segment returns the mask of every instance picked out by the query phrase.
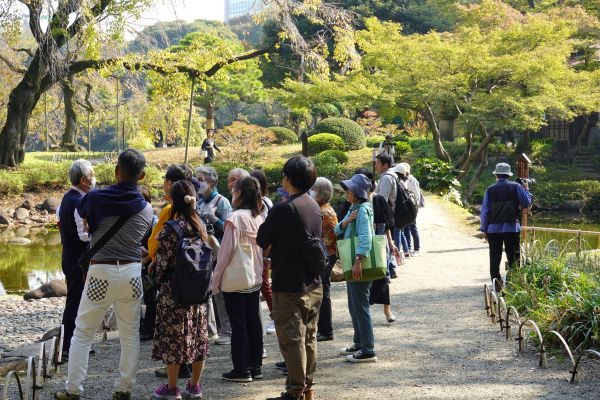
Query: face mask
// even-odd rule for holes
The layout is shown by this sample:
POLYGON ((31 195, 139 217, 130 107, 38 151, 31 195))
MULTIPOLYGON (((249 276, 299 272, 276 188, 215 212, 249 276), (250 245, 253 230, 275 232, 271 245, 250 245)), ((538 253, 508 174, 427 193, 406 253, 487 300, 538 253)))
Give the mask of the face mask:
POLYGON ((90 187, 91 189, 95 189, 96 185, 97 181, 96 183, 96 178, 94 177, 92 177, 90 181, 91 183, 90 187))
POLYGON ((209 187, 209 185, 205 182, 200 182, 198 190, 198 194, 199 193, 203 195, 208 191, 209 187))
POLYGON ((315 199, 316 197, 316 192, 312 190, 308 190, 310 191, 308 193, 311 198, 315 199))

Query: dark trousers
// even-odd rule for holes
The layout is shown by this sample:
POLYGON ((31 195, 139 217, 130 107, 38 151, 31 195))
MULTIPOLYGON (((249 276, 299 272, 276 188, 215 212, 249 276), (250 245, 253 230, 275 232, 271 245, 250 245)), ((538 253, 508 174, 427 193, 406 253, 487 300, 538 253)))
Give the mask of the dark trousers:
POLYGON ((327 266, 321 275, 321 279, 323 288, 323 299, 320 308, 317 330, 318 334, 325 336, 329 336, 333 335, 332 316, 332 306, 330 294, 331 283, 330 279, 331 271, 337 259, 338 258, 334 255, 329 257, 329 261, 327 266))
POLYGON ((262 328, 259 311, 259 289, 251 293, 223 293, 225 304, 230 321, 231 329, 231 353, 233 365, 236 372, 244 372, 252 368, 260 367, 262 365, 263 341, 262 328))
POLYGON ((144 288, 143 295, 143 301, 146 306, 145 313, 140 326, 140 333, 147 335, 154 335, 155 322, 156 318, 157 294, 156 288, 150 288, 148 289, 144 288))
POLYGON ((415 251, 420 251, 420 240, 418 230, 416 224, 412 223, 414 224, 410 224, 403 228, 403 232, 406 239, 407 246, 409 250, 411 249, 415 251), (412 235, 412 240, 410 239, 412 235))
POLYGON ((492 280, 495 278, 501 282, 502 280, 500 272, 500 266, 502 255, 503 245, 507 257, 509 269, 516 265, 519 261, 520 257, 520 233, 491 233, 487 235, 489 245, 490 269, 490 276, 492 280))
POLYGON ((66 302, 61 323, 64 325, 63 351, 68 351, 70 348, 71 339, 75 329, 75 322, 85 283, 84 273, 78 264, 78 257, 69 257, 71 260, 65 260, 64 253, 63 255, 62 269, 66 278, 67 292, 66 302))

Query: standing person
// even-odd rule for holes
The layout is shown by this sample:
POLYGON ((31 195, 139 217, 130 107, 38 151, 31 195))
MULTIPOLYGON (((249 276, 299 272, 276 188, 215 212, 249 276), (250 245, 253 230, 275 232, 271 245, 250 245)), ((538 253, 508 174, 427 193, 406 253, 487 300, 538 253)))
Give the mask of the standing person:
POLYGON ((512 174, 510 165, 505 163, 498 163, 493 173, 496 177, 497 182, 486 189, 481 210, 481 225, 480 229, 485 235, 485 239, 489 242, 490 276, 492 280, 496 278, 496 292, 502 290, 502 277, 500 273, 500 266, 503 244, 505 251, 509 269, 519 263, 520 253, 520 233, 521 229, 519 221, 520 209, 528 209, 532 203, 532 197, 526 181, 521 184, 507 180, 512 174))
POLYGON ((213 129, 208 129, 206 133, 207 137, 204 140, 201 145, 201 150, 205 153, 204 164, 208 164, 214 161, 214 157, 215 155, 214 150, 218 150, 220 154, 222 152, 217 145, 213 139, 214 131, 213 129))
MULTIPOLYGON (((398 178, 392 169, 392 164, 393 160, 390 155, 383 153, 376 156, 375 167, 375 171, 381 176, 375 190, 375 194, 382 196, 388 203, 389 207, 393 210, 395 209, 395 205, 398 187, 398 178)), ((400 247, 402 232, 400 229, 394 228, 393 233, 393 237, 396 247, 400 247)), ((394 266, 390 271, 392 279, 397 278, 397 274, 394 266)))
MULTIPOLYGON (((415 205, 419 207, 424 203, 419 181, 410 173, 410 165, 406 163, 401 163, 400 166, 404 169, 405 185, 408 192, 415 205)), ((420 239, 417 226, 415 222, 406 226, 403 231, 411 257, 415 257, 420 255, 420 239)), ((400 173, 396 172, 399 176, 400 173)))
POLYGON ((323 300, 321 304, 318 322, 317 337, 317 341, 331 341, 334 337, 332 319, 332 310, 330 294, 331 283, 330 278, 331 271, 337 259, 336 237, 334 230, 338 222, 336 214, 330 204, 333 194, 333 184, 326 178, 318 176, 311 190, 311 195, 320 207, 323 216, 322 231, 322 238, 326 246, 328 254, 328 261, 327 268, 322 272, 321 277, 323 288, 323 300))
POLYGON ((139 339, 139 330, 142 292, 141 271, 141 239, 152 223, 152 207, 144 199, 137 189, 138 181, 144 178, 145 159, 142 153, 134 149, 127 149, 120 153, 115 171, 117 184, 104 189, 92 191, 82 198, 77 205, 77 211, 88 224, 92 247, 117 223, 125 221, 119 230, 92 256, 82 298, 77 315, 75 332, 71 341, 66 388, 55 393, 55 400, 79 399, 83 389, 82 384, 87 372, 90 347, 107 310, 112 306, 116 315, 121 345, 120 376, 115 382, 114 400, 130 400, 137 370, 140 344, 139 339))
MULTIPOLYGON (((268 181, 266 175, 262 169, 256 169, 249 174, 251 176, 257 179, 260 184, 262 200, 264 206, 262 212, 263 220, 266 219, 271 208, 273 208, 273 202, 268 196, 268 181)), ((267 249, 263 255, 263 269, 261 293, 267 304, 270 314, 272 311, 272 291, 269 274, 270 268, 270 259, 268 256, 268 251, 267 249)), ((271 318, 266 327, 266 334, 275 334, 275 327, 274 322, 271 318)))
POLYGON ((214 235, 219 241, 223 238, 224 224, 232 211, 231 205, 228 199, 224 196, 218 193, 217 185, 218 183, 218 174, 215 168, 207 166, 199 166, 196 170, 196 178, 199 182, 198 194, 202 196, 197 205, 198 211, 205 222, 211 224, 214 229, 214 235))
MULTIPOLYGON (((399 236, 399 241, 403 250, 405 257, 410 257, 412 252, 411 249, 410 235, 410 231, 407 231, 405 227, 401 229, 394 228, 395 235, 399 236), (397 231, 400 234, 396 234, 397 231), (408 232, 408 235, 405 233, 408 232)), ((408 195, 411 196, 410 192, 408 192, 407 185, 407 178, 405 166, 404 167, 405 163, 401 163, 396 165, 393 169, 397 176, 398 183, 403 189, 407 191, 408 195)), ((411 199, 414 203, 414 199, 412 196, 411 199)))
POLYGON ((96 181, 94 171, 90 161, 80 159, 73 162, 68 171, 70 181, 72 186, 62 199, 59 211, 59 229, 61 237, 62 251, 62 270, 66 278, 67 294, 65 308, 61 322, 64 326, 63 349, 63 356, 66 360, 68 356, 72 336, 75 329, 75 322, 85 283, 85 277, 78 261, 88 247, 89 237, 84 228, 84 223, 76 209, 77 202, 87 193, 95 187, 96 181))
MULTIPOLYGON (((349 211, 342 221, 337 224, 335 228, 336 236, 348 239, 353 237, 351 224, 355 225, 355 232, 358 239, 356 249, 356 259, 352 269, 352 277, 359 280, 362 276, 362 261, 370 252, 372 247, 373 227, 374 222, 372 205, 368 202, 371 181, 365 175, 357 174, 350 179, 341 182, 341 186, 346 192, 346 200, 352 204, 349 211)), ((353 344, 348 347, 341 349, 340 353, 346 356, 346 361, 358 363, 376 362, 375 343, 369 300, 372 281, 353 281, 347 282, 348 304, 354 330, 353 344)))
MULTIPOLYGON (((152 274, 148 271, 152 260, 148 252, 148 242, 151 236, 152 230, 158 221, 158 217, 152 214, 152 225, 145 235, 142 240, 142 268, 143 294, 143 300, 145 307, 145 311, 140 326, 140 341, 148 341, 153 339, 156 314, 156 302, 157 290, 151 278, 152 274)), ((148 188, 144 186, 139 187, 140 192, 146 201, 151 205, 152 199, 151 193, 148 188)))
POLYGON ((259 183, 254 177, 247 177, 237 181, 234 190, 236 194, 234 204, 236 209, 228 219, 225 226, 225 233, 220 249, 211 288, 213 293, 219 293, 221 289, 221 280, 232 262, 238 246, 249 246, 252 257, 252 275, 255 285, 233 292, 224 292, 223 294, 231 325, 231 355, 234 368, 229 372, 222 374, 224 380, 242 382, 249 382, 255 379, 262 379, 261 365, 262 367, 263 338, 259 307, 260 303, 259 295, 262 282, 263 257, 262 250, 256 243, 257 230, 264 220, 261 214, 263 206, 259 183))
POLYGON ((321 277, 310 272, 310 267, 304 264, 300 252, 300 232, 305 231, 314 237, 321 237, 322 216, 319 206, 307 193, 316 181, 316 168, 310 159, 300 156, 296 156, 289 159, 283 167, 282 187, 290 196, 289 201, 278 204, 272 208, 266 220, 258 230, 257 244, 265 250, 271 245, 273 304, 273 314, 279 346, 287 367, 286 392, 270 400, 307 399, 314 399, 313 386, 317 361, 317 351, 316 332, 319 310, 322 300, 321 277))
POLYGON ((233 193, 237 180, 250 176, 250 174, 245 169, 239 168, 234 168, 229 171, 227 179, 227 185, 233 200, 233 193))
MULTIPOLYGON (((156 399, 181 399, 181 393, 177 386, 177 379, 182 365, 191 364, 192 368, 191 378, 186 385, 185 394, 187 398, 202 398, 201 376, 208 353, 207 304, 184 306, 177 303, 173 296, 173 286, 171 277, 177 265, 177 252, 179 244, 179 238, 173 227, 167 223, 159 236, 156 266, 156 277, 160 285, 157 306, 156 330, 152 355, 153 359, 166 364, 168 383, 160 386, 153 392, 156 399)), ((189 180, 180 180, 172 186, 171 196, 172 202, 171 217, 181 228, 184 237, 200 237, 205 244, 208 238, 204 225, 196 213, 195 189, 189 180)))
POLYGON ((384 142, 381 142, 378 149, 378 154, 386 154, 390 156, 392 164, 393 164, 394 160, 395 150, 395 144, 393 141, 393 136, 390 134, 386 134, 384 142))

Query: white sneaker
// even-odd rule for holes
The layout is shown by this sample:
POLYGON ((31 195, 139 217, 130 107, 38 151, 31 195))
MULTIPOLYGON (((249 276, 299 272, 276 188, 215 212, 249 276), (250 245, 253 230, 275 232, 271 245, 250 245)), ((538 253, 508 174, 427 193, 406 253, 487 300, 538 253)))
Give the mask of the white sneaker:
POLYGON ((420 252, 418 251, 412 251, 411 253, 411 257, 416 257, 420 256, 420 252))
POLYGON ((273 334, 275 334, 276 330, 275 327, 274 322, 272 319, 268 324, 266 328, 266 333, 270 335, 273 334))
POLYGON ((217 340, 219 338, 218 334, 214 334, 208 337, 209 341, 217 340))
POLYGON ((224 336, 226 335, 219 337, 215 342, 216 345, 227 345, 231 344, 231 337, 229 336, 224 336))
POLYGON ((267 353, 266 348, 263 347, 262 358, 265 359, 267 358, 267 353))

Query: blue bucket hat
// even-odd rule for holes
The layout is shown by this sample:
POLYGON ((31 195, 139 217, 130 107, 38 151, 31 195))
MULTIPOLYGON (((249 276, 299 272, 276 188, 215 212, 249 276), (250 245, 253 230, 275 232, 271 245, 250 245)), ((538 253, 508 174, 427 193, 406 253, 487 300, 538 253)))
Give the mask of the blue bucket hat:
POLYGON ((350 179, 342 181, 340 184, 344 190, 349 190, 353 193, 358 197, 362 199, 368 199, 368 195, 371 187, 371 180, 366 176, 362 174, 354 174, 350 179))

